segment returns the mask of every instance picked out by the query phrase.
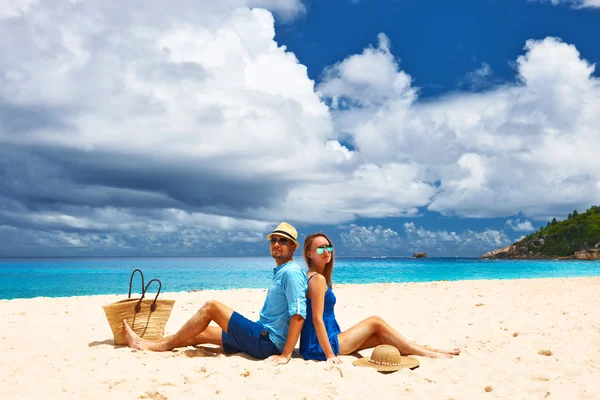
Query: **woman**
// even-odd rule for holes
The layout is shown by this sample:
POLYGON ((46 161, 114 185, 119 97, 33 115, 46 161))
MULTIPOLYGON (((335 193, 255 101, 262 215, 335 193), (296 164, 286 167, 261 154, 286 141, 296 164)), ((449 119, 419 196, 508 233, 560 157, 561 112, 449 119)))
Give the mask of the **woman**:
POLYGON ((357 351, 375 347, 381 344, 387 344, 395 347, 404 355, 414 355, 438 358, 442 357, 449 358, 460 353, 459 349, 448 351, 430 348, 413 343, 402 336, 378 316, 372 316, 360 322, 349 329, 342 332, 335 318, 334 309, 336 299, 332 289, 332 276, 334 260, 333 246, 329 238, 323 233, 310 234, 305 240, 304 247, 304 257, 308 267, 307 316, 301 332, 300 345, 300 353, 304 359, 326 361, 331 364, 341 364, 341 360, 336 356, 350 354, 357 351))

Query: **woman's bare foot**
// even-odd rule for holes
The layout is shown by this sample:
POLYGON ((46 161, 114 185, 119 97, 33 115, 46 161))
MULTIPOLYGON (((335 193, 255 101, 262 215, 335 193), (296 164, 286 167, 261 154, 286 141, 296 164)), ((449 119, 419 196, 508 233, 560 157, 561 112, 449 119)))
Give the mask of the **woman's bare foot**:
POLYGON ((164 351, 160 343, 156 343, 145 340, 139 337, 132 329, 128 324, 126 320, 123 320, 123 333, 129 347, 134 349, 141 350, 160 351, 164 351))
POLYGON ((440 352, 434 351, 430 349, 428 349, 424 352, 423 356, 431 358, 453 358, 453 354, 440 352))
POLYGON ((446 350, 442 350, 442 352, 444 352, 448 354, 455 355, 460 355, 461 351, 461 349, 459 348, 455 348, 455 349, 447 351, 446 350))
POLYGON ((454 355, 458 355, 461 353, 461 349, 460 348, 456 348, 452 350, 448 350, 438 349, 427 346, 422 346, 429 350, 440 353, 445 354, 454 355))

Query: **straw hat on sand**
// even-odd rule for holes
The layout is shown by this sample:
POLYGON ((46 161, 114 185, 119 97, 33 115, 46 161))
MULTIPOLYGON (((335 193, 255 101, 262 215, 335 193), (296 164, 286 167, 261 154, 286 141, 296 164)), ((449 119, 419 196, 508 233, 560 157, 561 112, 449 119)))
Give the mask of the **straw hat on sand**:
POLYGON ((406 368, 413 369, 417 368, 420 364, 419 360, 409 357, 401 356, 399 350, 390 345, 378 345, 373 351, 369 358, 361 358, 353 362, 353 365, 373 368, 380 372, 391 372, 406 368))

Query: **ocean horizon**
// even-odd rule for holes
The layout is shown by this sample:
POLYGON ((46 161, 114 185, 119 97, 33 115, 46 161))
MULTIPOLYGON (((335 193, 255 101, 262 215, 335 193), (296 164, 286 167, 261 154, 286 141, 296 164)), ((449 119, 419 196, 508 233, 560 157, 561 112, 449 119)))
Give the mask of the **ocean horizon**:
MULTIPOLYGON (((0 299, 8 300, 17 298, 82 296, 112 294, 127 294, 129 287, 129 279, 134 269, 139 268, 144 272, 146 284, 153 278, 160 279, 163 292, 175 292, 197 290, 220 290, 250 288, 268 288, 275 264, 272 257, 88 257, 0 258, 0 299)), ((334 269, 333 284, 348 284, 422 282, 449 280, 548 278, 558 278, 600 276, 600 262, 569 260, 482 260, 477 258, 435 257, 421 259, 400 256, 380 257, 337 257, 334 269)), ((132 291, 137 294, 142 290, 139 275, 134 278, 132 291)), ((155 293, 159 285, 155 284, 149 288, 149 293, 155 293)), ((304 266, 302 260, 295 260, 304 266)))
MULTIPOLYGON (((271 257, 151 257, 88 257, 0 258, 0 299, 7 300, 19 298, 84 296, 112 294, 127 295, 131 272, 137 268, 143 270, 146 284, 154 278, 161 279, 162 292, 174 292, 198 290, 221 290, 247 288, 268 288, 275 264, 271 257)), ((421 259, 399 256, 381 257, 337 257, 334 269, 333 284, 398 283, 440 281, 545 278, 560 278, 600 276, 600 261, 556 260, 482 260, 478 258, 436 257, 421 259)), ((138 274, 134 279, 132 292, 140 293, 141 283, 138 274)), ((154 284, 149 289, 149 293, 156 293, 158 285, 154 284)), ((297 259, 300 264, 305 266, 303 260, 297 259)))

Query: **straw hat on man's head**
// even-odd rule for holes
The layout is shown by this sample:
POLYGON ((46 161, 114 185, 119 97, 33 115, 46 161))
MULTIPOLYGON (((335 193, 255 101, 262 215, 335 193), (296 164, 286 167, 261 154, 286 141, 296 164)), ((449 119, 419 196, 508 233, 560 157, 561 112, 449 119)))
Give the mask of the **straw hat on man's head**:
POLYGON ((297 240, 298 234, 295 228, 291 225, 285 222, 281 222, 273 232, 267 235, 267 239, 270 240, 273 235, 277 235, 288 238, 293 241, 297 249, 300 246, 297 240))
POLYGON ((380 372, 391 372, 406 368, 413 369, 417 368, 420 364, 419 360, 410 357, 402 356, 401 355, 397 348, 390 345, 378 345, 373 351, 369 358, 362 358, 354 361, 353 365, 373 368, 380 372))

